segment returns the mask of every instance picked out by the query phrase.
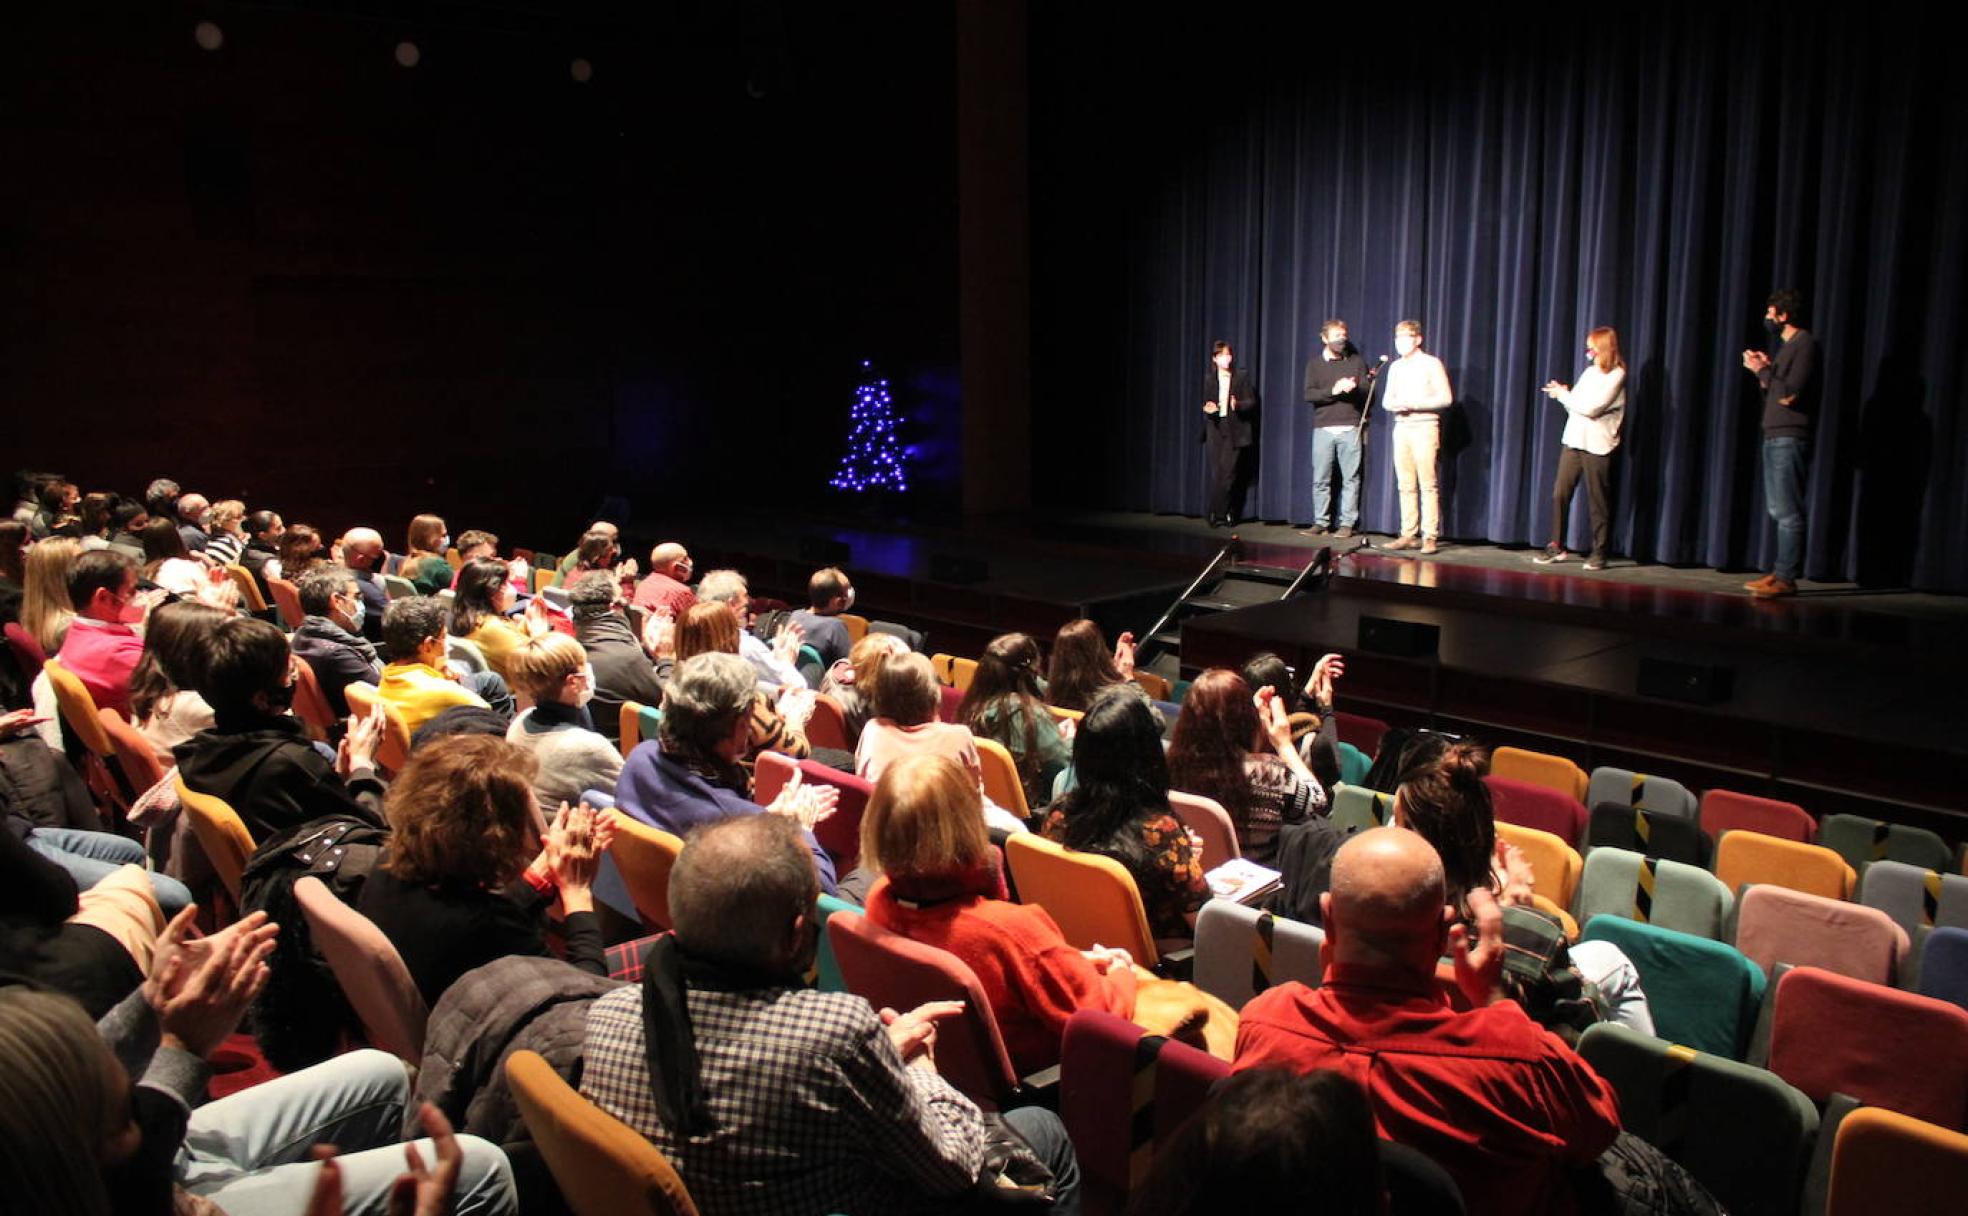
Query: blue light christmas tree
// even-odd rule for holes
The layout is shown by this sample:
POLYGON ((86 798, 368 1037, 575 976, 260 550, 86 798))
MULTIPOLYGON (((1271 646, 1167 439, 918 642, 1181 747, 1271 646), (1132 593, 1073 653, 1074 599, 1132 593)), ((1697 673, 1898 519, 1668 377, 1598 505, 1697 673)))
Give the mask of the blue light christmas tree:
POLYGON ((839 490, 856 493, 878 490, 906 492, 908 488, 904 466, 906 452, 897 434, 897 420, 887 380, 873 375, 871 361, 863 361, 865 378, 857 390, 846 451, 829 484, 839 490))

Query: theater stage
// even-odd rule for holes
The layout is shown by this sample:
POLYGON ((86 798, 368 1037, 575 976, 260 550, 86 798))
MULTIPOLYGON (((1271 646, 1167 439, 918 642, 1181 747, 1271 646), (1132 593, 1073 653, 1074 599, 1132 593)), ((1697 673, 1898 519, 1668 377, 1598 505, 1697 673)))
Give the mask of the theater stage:
POLYGON ((704 570, 728 563, 749 573, 756 593, 799 599, 809 570, 832 561, 853 571, 860 611, 925 629, 932 649, 974 656, 993 634, 1017 628, 1045 637, 1077 615, 1141 634, 1235 534, 1243 564, 1297 571, 1330 544, 1332 576, 1320 591, 1197 618, 1182 631, 1182 674, 1276 649, 1303 672, 1326 649, 1349 656, 1341 707, 1396 723, 1470 733, 1487 742, 1558 751, 1589 767, 1605 764, 1795 801, 1820 814, 1842 809, 1933 828, 1954 841, 1968 836, 1968 742, 1957 690, 1968 685, 1968 598, 1809 582, 1790 600, 1754 601, 1740 587, 1753 574, 1616 562, 1603 573, 1531 564, 1531 550, 1452 542, 1433 558, 1384 552, 1385 537, 1316 541, 1284 526, 1258 523, 1217 531, 1192 518, 1115 512, 996 519, 960 529, 887 522, 677 521, 704 570), (1436 652, 1409 656, 1362 648, 1362 623, 1393 621, 1434 628, 1436 652))

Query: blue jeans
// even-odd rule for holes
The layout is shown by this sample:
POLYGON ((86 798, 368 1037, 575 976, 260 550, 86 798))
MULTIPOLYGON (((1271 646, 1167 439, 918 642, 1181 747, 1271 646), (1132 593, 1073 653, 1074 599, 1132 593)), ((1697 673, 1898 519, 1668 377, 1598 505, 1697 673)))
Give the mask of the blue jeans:
MULTIPOLYGON (((109 833, 62 828, 36 827, 25 839, 26 844, 38 854, 62 867, 75 881, 78 891, 89 889, 121 866, 131 864, 143 867, 146 861, 143 847, 133 840, 109 833)), ((153 894, 168 919, 193 902, 192 894, 181 882, 164 874, 148 873, 153 894)))
POLYGON ((1773 575, 1793 583, 1800 575, 1806 530, 1805 499, 1808 474, 1808 440, 1794 437, 1771 437, 1764 440, 1763 449, 1764 486, 1767 510, 1777 527, 1777 547, 1773 575))
MULTIPOLYGON (((397 1058, 372 1049, 339 1055, 322 1064, 263 1083, 193 1110, 177 1160, 177 1182, 232 1213, 297 1213, 304 1210, 320 1167, 306 1157, 315 1142, 339 1145, 346 1213, 383 1215, 394 1180, 407 1168, 400 1134, 411 1089, 406 1069, 397 1058)), ((474 1136, 458 1135, 464 1160, 455 1192, 457 1216, 505 1216, 518 1210, 509 1164, 500 1148, 474 1136)), ((435 1149, 428 1139, 415 1142, 426 1166, 435 1165, 435 1149)))
POLYGON ((1334 465, 1338 464, 1342 484, 1339 497, 1338 526, 1354 527, 1358 524, 1363 447, 1361 435, 1355 426, 1316 429, 1313 436, 1314 524, 1323 528, 1333 522, 1332 501, 1332 481, 1334 465))

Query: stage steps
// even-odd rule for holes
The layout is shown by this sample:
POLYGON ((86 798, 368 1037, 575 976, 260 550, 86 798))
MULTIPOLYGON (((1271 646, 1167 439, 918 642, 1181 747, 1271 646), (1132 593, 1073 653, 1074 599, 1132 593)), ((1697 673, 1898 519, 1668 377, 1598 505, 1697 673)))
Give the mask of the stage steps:
POLYGON ((1174 683, 1182 678, 1181 633, 1184 622, 1197 618, 1278 601, 1303 591, 1323 590, 1331 575, 1333 554, 1329 547, 1323 547, 1299 570, 1242 562, 1243 542, 1234 534, 1138 642, 1136 665, 1174 683))

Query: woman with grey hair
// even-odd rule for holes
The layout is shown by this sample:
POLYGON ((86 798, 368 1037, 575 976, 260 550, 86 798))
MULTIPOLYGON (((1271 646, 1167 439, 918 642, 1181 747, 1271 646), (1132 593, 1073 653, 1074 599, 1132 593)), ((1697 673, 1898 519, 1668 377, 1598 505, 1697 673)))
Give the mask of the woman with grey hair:
POLYGON ((838 793, 833 787, 804 785, 797 774, 768 808, 753 802, 751 779, 739 762, 749 747, 756 679, 751 665, 737 655, 709 651, 681 661, 665 688, 663 717, 657 738, 639 745, 625 761, 616 789, 619 809, 646 824, 682 836, 698 825, 765 811, 791 817, 801 829, 814 857, 823 889, 835 890, 835 870, 832 860, 812 836, 811 828, 833 810, 838 793))

